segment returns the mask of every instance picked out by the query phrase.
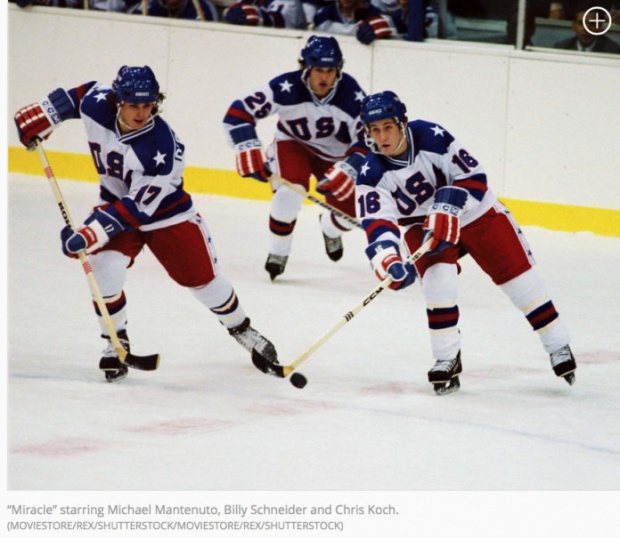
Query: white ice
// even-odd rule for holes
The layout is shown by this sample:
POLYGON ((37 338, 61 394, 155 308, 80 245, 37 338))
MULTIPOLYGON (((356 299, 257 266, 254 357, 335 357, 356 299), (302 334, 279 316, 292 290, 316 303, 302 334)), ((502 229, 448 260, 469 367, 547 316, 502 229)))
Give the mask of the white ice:
MULTIPOLYGON (((202 492, 208 499, 208 492, 266 492, 264 498, 299 500, 303 492, 322 492, 326 500, 334 493, 380 492, 383 499, 400 501, 404 492, 463 492, 617 492, 620 485, 620 299, 619 289, 620 239, 584 233, 561 233, 528 226, 524 229, 551 297, 570 328, 578 366, 576 384, 571 387, 552 373, 547 355, 522 315, 469 258, 464 258, 459 280, 463 362, 462 391, 445 397, 436 397, 425 376, 432 363, 422 296, 417 285, 398 293, 387 290, 299 367, 310 381, 304 390, 255 370, 248 356, 199 302, 172 281, 147 250, 128 273, 129 331, 135 354, 161 353, 163 363, 156 372, 134 371, 120 384, 107 384, 97 366, 103 344, 91 305, 88 286, 78 263, 62 256, 58 235, 63 221, 44 177, 8 174, 8 489, 16 499, 24 492, 85 492, 75 498, 88 502, 87 492, 202 492)), ((285 274, 272 284, 263 268, 267 252, 268 203, 205 195, 193 196, 212 233, 223 272, 229 276, 254 326, 276 343, 281 363, 290 364, 377 285, 364 255, 364 235, 356 229, 345 237, 345 256, 337 265, 326 257, 317 220, 321 208, 305 205, 298 219, 293 250, 285 274)), ((580 497, 559 503, 558 496, 532 502, 556 530, 592 529, 589 523, 611 517, 605 503, 585 509, 580 497)), ((96 199, 96 184, 59 180, 74 220, 81 222, 96 199)), ((458 513, 458 495, 439 513, 457 536, 459 525, 443 512, 458 513)), ((497 529, 498 536, 508 536, 510 528, 497 529)), ((482 518, 489 517, 486 508, 477 506, 482 518)))

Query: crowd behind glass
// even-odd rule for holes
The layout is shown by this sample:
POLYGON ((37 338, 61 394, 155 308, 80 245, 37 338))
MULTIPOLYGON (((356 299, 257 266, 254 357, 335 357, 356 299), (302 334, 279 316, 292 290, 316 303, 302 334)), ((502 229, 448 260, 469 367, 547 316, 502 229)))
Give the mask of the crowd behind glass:
POLYGON ((107 0, 9 0, 26 9, 33 5, 125 13, 133 15, 156 16, 199 20, 241 25, 304 29, 331 33, 356 35, 360 42, 369 45, 376 39, 402 39, 414 41, 441 39, 507 44, 521 48, 542 47, 589 52, 612 53, 620 54, 620 0, 571 0, 559 1, 537 0, 398 0, 107 0))

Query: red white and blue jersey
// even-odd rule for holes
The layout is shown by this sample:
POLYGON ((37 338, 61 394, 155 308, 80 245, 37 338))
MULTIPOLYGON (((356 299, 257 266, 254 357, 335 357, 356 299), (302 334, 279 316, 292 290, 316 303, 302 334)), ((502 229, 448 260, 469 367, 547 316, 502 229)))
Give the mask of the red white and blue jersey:
POLYGON ((405 132, 409 145, 407 152, 398 159, 374 152, 369 154, 360 169, 356 184, 356 208, 357 216, 366 231, 369 243, 379 240, 390 239, 400 244, 400 229, 422 224, 429 209, 433 203, 435 193, 440 187, 451 186, 464 189, 468 194, 466 203, 460 218, 461 225, 465 226, 481 216, 494 205, 496 198, 487 185, 487 176, 481 164, 447 131, 437 124, 421 120, 408 122, 405 132))
POLYGON ((369 151, 364 141, 363 128, 359 117, 361 106, 365 93, 354 78, 345 73, 341 73, 341 78, 329 94, 322 99, 318 99, 309 88, 301 70, 283 74, 271 80, 264 88, 248 94, 233 102, 226 114, 224 124, 231 146, 238 140, 233 131, 251 126, 253 131, 257 121, 275 114, 279 116, 274 140, 293 140, 305 146, 313 153, 323 159, 334 162, 341 160, 353 152, 359 152, 365 155, 369 151))
POLYGON ((95 82, 91 82, 66 91, 74 109, 66 113, 65 118, 81 118, 86 128, 89 147, 100 180, 100 205, 113 204, 120 217, 125 230, 139 229, 145 231, 166 227, 186 220, 196 214, 191 197, 183 188, 183 174, 185 163, 184 146, 164 119, 156 115, 144 128, 121 135, 117 123, 117 105, 107 97, 113 92, 110 86, 95 82))

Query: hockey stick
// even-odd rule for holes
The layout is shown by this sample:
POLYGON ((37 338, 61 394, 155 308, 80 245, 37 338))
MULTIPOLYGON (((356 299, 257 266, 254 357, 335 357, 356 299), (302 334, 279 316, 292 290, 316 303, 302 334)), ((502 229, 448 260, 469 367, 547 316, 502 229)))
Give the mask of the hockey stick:
MULTIPOLYGON (((336 325, 335 325, 296 359, 288 365, 281 365, 270 362, 257 351, 253 349, 252 356, 252 360, 255 366, 262 371, 269 373, 277 377, 285 378, 295 370, 317 350, 347 323, 349 322, 367 306, 386 288, 392 283, 392 279, 388 276, 376 287, 356 306, 345 314, 336 325)), ((429 237, 406 261, 406 263, 414 263, 424 255, 430 248, 432 241, 432 237, 429 237)))
MULTIPOLYGON (((100 370, 117 370, 120 362, 137 369, 144 370, 154 370, 158 368, 160 358, 159 354, 143 356, 133 355, 122 346, 110 315, 87 257, 86 252, 82 249, 77 255, 88 281, 93 298, 97 305, 105 327, 108 331, 110 338, 118 357, 118 361, 114 357, 100 360, 100 370)), ((65 224, 75 229, 65 201, 40 140, 37 140, 34 144, 46 176, 53 191, 65 224)))
POLYGON ((346 213, 328 204, 322 200, 310 194, 300 185, 291 182, 275 174, 271 174, 271 178, 318 205, 326 209, 351 224, 361 229, 362 227, 358 220, 352 217, 346 213))

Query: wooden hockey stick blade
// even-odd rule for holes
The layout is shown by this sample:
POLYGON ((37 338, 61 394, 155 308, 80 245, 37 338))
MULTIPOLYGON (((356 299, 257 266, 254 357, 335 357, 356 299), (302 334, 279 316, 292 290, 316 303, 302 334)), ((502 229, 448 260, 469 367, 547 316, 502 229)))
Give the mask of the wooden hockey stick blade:
MULTIPOLYGON (((283 365, 271 363, 263 356, 254 349, 252 353, 252 360, 255 366, 260 370, 264 372, 281 378, 285 378, 289 375, 344 326, 349 322, 367 306, 383 291, 392 283, 392 279, 388 276, 377 286, 357 305, 353 309, 349 311, 331 328, 318 340, 295 360, 287 365, 283 365)), ((405 262, 412 264, 423 256, 430 248, 432 241, 432 235, 430 235, 420 247, 412 254, 408 258, 405 262)))

